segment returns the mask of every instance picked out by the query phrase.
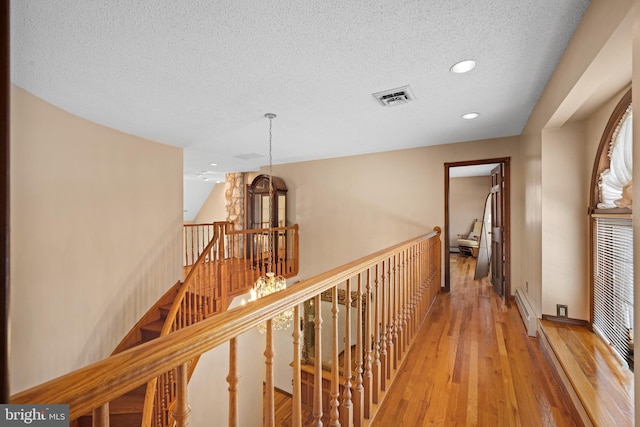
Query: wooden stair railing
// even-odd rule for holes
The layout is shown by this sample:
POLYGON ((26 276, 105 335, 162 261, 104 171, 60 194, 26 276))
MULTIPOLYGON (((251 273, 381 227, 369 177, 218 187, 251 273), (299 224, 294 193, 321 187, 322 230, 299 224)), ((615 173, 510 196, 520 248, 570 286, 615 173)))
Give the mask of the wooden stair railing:
MULTIPOLYGON (((198 254, 198 258, 189 270, 182 286, 162 325, 159 336, 163 336, 189 326, 226 310, 234 297, 248 292, 257 278, 267 272, 268 264, 255 254, 264 255, 265 241, 275 242, 272 248, 265 248, 272 251, 273 271, 286 277, 294 277, 298 272, 298 226, 263 229, 234 231, 231 222, 214 222, 212 231, 207 227, 199 235, 212 235, 211 241, 201 250, 191 251, 198 254)), ((178 399, 175 383, 178 376, 178 370, 171 370, 159 377, 154 391, 148 388, 142 420, 142 426, 166 427, 173 424, 172 412, 178 399)), ((188 379, 190 378, 197 364, 197 357, 186 365, 188 379)))
MULTIPOLYGON (((121 342, 112 354, 116 354, 145 342, 170 333, 226 310, 233 296, 248 292, 261 270, 256 268, 247 270, 246 266, 255 264, 251 258, 248 262, 232 255, 238 246, 243 247, 246 241, 253 241, 253 236, 263 236, 266 230, 250 230, 234 232, 230 223, 219 222, 211 224, 185 224, 185 263, 195 256, 196 260, 185 266, 185 280, 176 284, 146 313, 121 342)), ((110 415, 112 423, 119 425, 166 426, 172 424, 172 410, 176 401, 175 386, 176 371, 171 370, 151 382, 120 397, 103 411, 110 415)), ((297 274, 297 226, 272 230, 291 241, 289 255, 283 259, 290 264, 281 266, 279 271, 289 277, 297 274)), ((91 426, 92 415, 80 418, 78 427, 91 426)), ((197 363, 197 357, 188 363, 188 379, 192 375, 197 363)))
MULTIPOLYGON (((173 370, 177 401, 174 411, 176 426, 188 425, 189 410, 186 398, 189 363, 204 353, 230 341, 229 366, 229 425, 236 425, 238 407, 236 391, 241 373, 237 371, 235 338, 263 323, 267 324, 265 363, 266 374, 265 425, 273 426, 273 365, 274 361, 271 320, 283 311, 293 309, 297 320, 300 305, 312 298, 320 306, 322 294, 329 291, 336 302, 338 289, 349 287, 356 292, 356 298, 372 302, 363 310, 357 309, 357 325, 362 324, 364 341, 358 340, 355 368, 344 383, 334 384, 345 376, 336 375, 340 368, 336 357, 331 365, 330 408, 323 404, 322 364, 316 363, 314 370, 313 425, 319 425, 328 412, 331 425, 337 425, 341 419, 347 425, 363 426, 375 416, 375 410, 384 398, 417 332, 440 288, 441 260, 440 228, 433 232, 394 246, 301 282, 275 294, 205 319, 161 337, 126 350, 96 363, 12 396, 11 403, 69 403, 71 421, 93 410, 100 415, 108 404, 124 394, 136 389, 173 370)), ((300 352, 300 337, 298 328, 293 329, 293 425, 302 425, 301 403, 300 352)), ((340 323, 349 323, 352 319, 342 318, 335 304, 330 328, 323 328, 321 314, 315 316, 315 344, 316 360, 320 360, 322 334, 329 332, 334 354, 343 344, 335 332, 340 323)), ((96 426, 104 426, 110 418, 102 416, 95 419, 96 426)))
POLYGON ((207 223, 205 224, 184 224, 183 229, 183 241, 184 257, 183 264, 186 268, 192 266, 198 259, 202 252, 215 237, 215 223, 207 223))

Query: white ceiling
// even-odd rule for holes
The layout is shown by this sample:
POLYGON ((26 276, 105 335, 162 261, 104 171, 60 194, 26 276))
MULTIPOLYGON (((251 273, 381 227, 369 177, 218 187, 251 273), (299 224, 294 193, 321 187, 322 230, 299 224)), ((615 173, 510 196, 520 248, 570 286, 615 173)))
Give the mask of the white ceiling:
POLYGON ((271 111, 279 116, 273 121, 273 164, 285 163, 515 135, 520 133, 590 1, 586 0, 400 0, 372 1, 192 0, 188 2, 159 2, 155 0, 11 0, 11 79, 14 84, 65 110, 95 122, 158 142, 184 147, 185 220, 193 219, 217 180, 224 180, 224 172, 255 170, 268 163, 268 121, 263 114, 271 111), (417 100, 397 107, 382 107, 370 94, 409 84, 417 100), (456 61, 475 58, 478 67, 466 74, 453 74, 448 70, 456 61), (461 114, 472 111, 481 113, 476 120, 462 120, 461 114))
POLYGON ((483 164, 464 166, 449 167, 449 177, 452 178, 475 177, 482 176, 490 176, 493 169, 498 166, 497 162, 492 164, 483 164))

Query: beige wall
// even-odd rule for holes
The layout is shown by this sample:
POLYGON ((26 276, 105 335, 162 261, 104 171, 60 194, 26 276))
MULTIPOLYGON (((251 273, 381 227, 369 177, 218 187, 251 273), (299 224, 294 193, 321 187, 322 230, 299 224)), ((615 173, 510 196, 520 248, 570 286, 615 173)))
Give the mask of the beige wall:
POLYGON ((11 94, 11 287, 10 316, 11 329, 10 354, 11 394, 108 356, 133 325, 181 275, 182 173, 182 150, 111 130, 71 115, 14 87, 11 94))
POLYGON ((550 130, 543 133, 542 149, 542 204, 541 219, 542 241, 542 281, 543 285, 542 304, 542 314, 556 315, 556 304, 567 304, 570 318, 588 320, 590 315, 588 293, 589 278, 587 274, 588 256, 588 228, 587 213, 589 186, 587 152, 584 148, 586 140, 583 123, 567 125, 559 129, 550 130))
POLYGON ((213 188, 194 220, 193 223, 198 224, 210 223, 227 220, 227 215, 225 201, 225 183, 218 183, 213 188))
POLYGON ((596 153, 607 122, 614 108, 627 89, 625 88, 593 113, 586 120, 575 123, 570 122, 560 128, 543 131, 542 154, 542 280, 544 286, 542 297, 542 314, 556 315, 556 304, 567 304, 570 318, 590 321, 589 227, 591 222, 587 212, 589 204, 590 184, 596 153))
POLYGON ((540 135, 531 134, 522 136, 524 187, 523 191, 524 203, 523 233, 521 242, 522 258, 526 260, 522 265, 522 281, 512 281, 512 288, 513 292, 517 288, 524 290, 537 316, 540 316, 542 295, 541 276, 542 267, 541 252, 542 241, 541 236, 541 174, 541 150, 540 135))
POLYGON ((458 247, 457 243, 458 235, 466 235, 471 231, 474 220, 483 221, 486 200, 491 190, 491 176, 481 176, 479 177, 470 177, 450 178, 449 195, 450 247, 458 247))
POLYGON ((582 183, 593 160, 592 148, 587 141, 593 131, 591 121, 611 98, 629 84, 631 77, 631 0, 623 0, 615 2, 593 1, 589 7, 544 92, 532 113, 522 134, 524 170, 524 213, 523 258, 528 261, 522 264, 522 283, 514 282, 514 287, 528 288, 528 296, 538 316, 545 314, 556 315, 555 304, 569 304, 569 317, 584 319, 588 314, 588 283, 582 283, 587 278, 588 260, 580 242, 586 242, 586 201, 590 177, 582 183), (564 246, 557 246, 560 236, 571 242, 564 246), (561 192, 568 198, 564 204, 559 201, 561 192), (560 182, 566 173, 569 177, 567 182, 560 182), (551 257, 549 250, 561 258, 551 257), (564 225, 568 230, 556 230, 564 225))
MULTIPOLYGON (((307 278, 394 244, 430 231, 436 226, 444 228, 444 163, 502 157, 512 157, 512 238, 514 242, 520 242, 523 210, 520 148, 518 137, 435 146, 341 158, 273 166, 273 174, 283 178, 289 189, 289 218, 300 225, 300 278, 307 278)), ((512 251, 514 261, 511 272, 518 281, 520 277, 520 246, 515 244, 512 251)))

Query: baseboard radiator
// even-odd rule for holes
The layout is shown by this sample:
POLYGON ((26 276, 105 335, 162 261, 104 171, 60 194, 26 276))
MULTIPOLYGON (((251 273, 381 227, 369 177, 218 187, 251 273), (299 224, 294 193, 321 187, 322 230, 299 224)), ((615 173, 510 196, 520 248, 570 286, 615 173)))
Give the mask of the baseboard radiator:
POLYGON ((537 318, 527 297, 525 293, 519 288, 517 288, 515 294, 515 300, 519 311, 524 323, 526 329, 529 336, 537 336, 537 318))

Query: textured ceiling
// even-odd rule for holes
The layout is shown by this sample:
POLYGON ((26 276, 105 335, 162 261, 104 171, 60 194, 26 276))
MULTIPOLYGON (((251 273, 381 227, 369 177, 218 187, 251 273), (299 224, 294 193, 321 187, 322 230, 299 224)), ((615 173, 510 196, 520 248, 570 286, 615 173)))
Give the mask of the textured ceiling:
POLYGON ((514 135, 520 133, 590 1, 586 0, 482 0, 291 1, 271 0, 160 2, 154 0, 11 0, 11 77, 14 84, 61 108, 89 120, 142 137, 184 148, 185 220, 193 219, 216 181, 226 172, 255 170, 268 163, 268 122, 263 116, 267 111, 279 115, 273 122, 273 164, 343 156, 514 135), (417 100, 397 107, 382 107, 370 94, 410 84, 417 100), (479 64, 470 73, 459 75, 449 72, 450 65, 471 57, 479 64), (481 117, 469 121, 459 118, 465 112, 479 111, 481 117))

